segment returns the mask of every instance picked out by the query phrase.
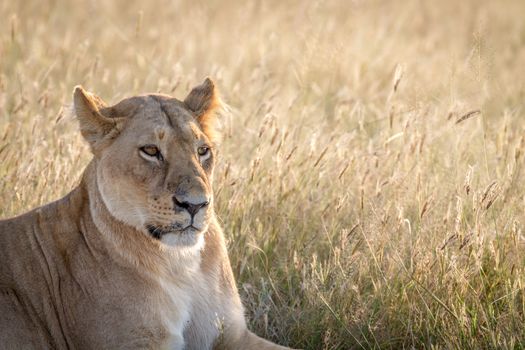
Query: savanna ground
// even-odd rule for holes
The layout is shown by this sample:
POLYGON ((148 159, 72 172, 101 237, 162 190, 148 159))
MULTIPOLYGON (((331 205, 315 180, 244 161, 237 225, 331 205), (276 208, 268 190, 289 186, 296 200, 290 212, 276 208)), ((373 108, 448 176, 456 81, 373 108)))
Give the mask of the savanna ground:
POLYGON ((223 142, 215 178, 216 207, 228 239, 231 259, 252 328, 258 334, 287 345, 312 349, 388 348, 525 348, 525 237, 524 115, 525 9, 524 1, 250 1, 86 1, 2 1, 0 7, 0 217, 8 217, 61 197, 77 183, 90 155, 77 130, 76 120, 66 114, 74 85, 81 84, 111 102, 138 93, 161 91, 181 98, 207 75, 214 78, 231 110, 222 117, 223 142))

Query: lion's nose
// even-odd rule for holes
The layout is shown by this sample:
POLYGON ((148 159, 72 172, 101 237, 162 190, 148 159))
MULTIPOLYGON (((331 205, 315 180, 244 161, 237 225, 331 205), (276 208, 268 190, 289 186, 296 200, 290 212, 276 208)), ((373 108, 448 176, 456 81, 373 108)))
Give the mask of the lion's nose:
POLYGON ((202 208, 207 206, 210 202, 207 200, 196 203, 193 203, 187 200, 185 200, 181 198, 177 198, 177 196, 173 196, 173 201, 176 207, 179 207, 185 209, 189 212, 192 217, 202 208))

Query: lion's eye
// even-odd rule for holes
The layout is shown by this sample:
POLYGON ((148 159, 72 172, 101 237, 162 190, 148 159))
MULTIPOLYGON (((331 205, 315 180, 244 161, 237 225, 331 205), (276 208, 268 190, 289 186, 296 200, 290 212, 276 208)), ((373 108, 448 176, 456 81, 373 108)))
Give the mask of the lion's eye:
POLYGON ((140 148, 140 151, 147 156, 152 157, 154 157, 160 160, 163 160, 162 155, 159 149, 154 145, 147 145, 140 148))
POLYGON ((199 155, 200 156, 202 157, 206 156, 209 152, 210 151, 209 147, 205 146, 201 146, 199 147, 198 147, 197 151, 199 155))

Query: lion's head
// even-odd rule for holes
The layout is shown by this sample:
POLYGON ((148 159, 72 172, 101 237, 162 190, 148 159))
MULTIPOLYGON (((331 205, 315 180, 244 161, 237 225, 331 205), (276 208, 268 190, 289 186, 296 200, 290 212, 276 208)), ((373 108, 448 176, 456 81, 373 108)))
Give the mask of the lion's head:
POLYGON ((121 222, 133 226, 148 235, 169 245, 193 245, 202 240, 202 235, 206 230, 212 213, 213 197, 211 180, 215 157, 213 127, 214 111, 220 103, 213 82, 207 78, 204 83, 194 88, 183 102, 169 96, 154 94, 127 98, 113 106, 108 106, 99 98, 76 86, 74 93, 74 108, 80 124, 81 133, 88 143, 95 157, 98 189, 105 205, 111 214, 121 222))

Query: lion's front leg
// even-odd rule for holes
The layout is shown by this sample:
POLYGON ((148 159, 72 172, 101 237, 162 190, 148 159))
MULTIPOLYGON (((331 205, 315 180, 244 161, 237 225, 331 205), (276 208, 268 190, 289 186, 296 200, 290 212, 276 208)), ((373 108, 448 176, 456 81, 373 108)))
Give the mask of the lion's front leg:
POLYGON ((218 342, 214 349, 219 350, 234 350, 247 349, 270 350, 289 350, 290 348, 281 346, 264 339, 256 335, 247 329, 245 328, 243 331, 239 332, 239 330, 231 330, 231 333, 225 333, 223 338, 221 342, 218 342))
POLYGON ((169 338, 168 339, 164 348, 167 350, 181 350, 185 349, 185 343, 182 330, 180 331, 175 333, 171 333, 169 338))

